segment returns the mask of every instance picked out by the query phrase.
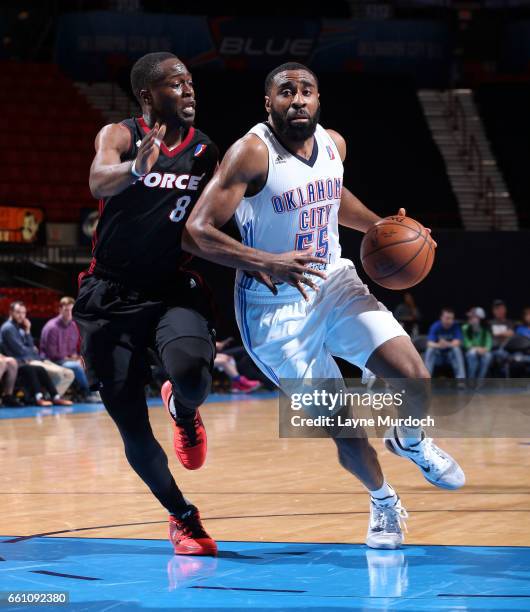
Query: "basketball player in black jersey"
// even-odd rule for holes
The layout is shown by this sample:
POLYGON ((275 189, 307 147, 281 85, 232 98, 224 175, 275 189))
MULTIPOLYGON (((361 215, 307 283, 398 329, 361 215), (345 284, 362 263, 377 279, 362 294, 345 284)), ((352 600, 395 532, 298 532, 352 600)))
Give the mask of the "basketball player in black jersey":
POLYGON ((169 513, 170 537, 177 554, 216 555, 216 542, 204 531, 197 508, 184 498, 169 470, 167 457, 154 436, 149 421, 144 389, 149 373, 146 352, 150 345, 156 349, 170 378, 163 388, 163 399, 172 417, 175 452, 185 467, 195 470, 203 464, 206 454, 206 433, 197 409, 209 393, 215 349, 215 335, 208 299, 200 278, 184 267, 188 258, 181 250, 181 232, 192 208, 218 165, 218 149, 207 136, 193 127, 195 115, 195 97, 190 73, 179 59, 170 53, 151 53, 138 60, 131 71, 131 84, 142 110, 142 116, 105 126, 95 138, 96 154, 90 170, 91 193, 100 201, 100 214, 90 267, 81 277, 79 295, 74 308, 74 316, 82 334, 82 351, 91 385, 99 390, 106 408, 119 429, 129 463, 169 513))

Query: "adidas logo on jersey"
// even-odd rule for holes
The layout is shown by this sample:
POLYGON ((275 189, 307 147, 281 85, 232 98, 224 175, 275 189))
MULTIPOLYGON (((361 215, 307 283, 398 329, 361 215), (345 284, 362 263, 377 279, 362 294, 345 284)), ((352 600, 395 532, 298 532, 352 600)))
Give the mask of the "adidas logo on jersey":
POLYGON ((275 164, 286 163, 286 160, 279 154, 278 154, 275 160, 275 164))

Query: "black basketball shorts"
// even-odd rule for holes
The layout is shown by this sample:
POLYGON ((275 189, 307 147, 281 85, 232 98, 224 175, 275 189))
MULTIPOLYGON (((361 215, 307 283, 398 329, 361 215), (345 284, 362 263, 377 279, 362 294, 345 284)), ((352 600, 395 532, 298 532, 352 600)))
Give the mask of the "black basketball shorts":
POLYGON ((113 280, 89 275, 82 280, 73 313, 81 335, 81 354, 84 358, 89 384, 93 390, 107 382, 120 383, 126 381, 147 383, 150 379, 150 369, 147 357, 147 348, 154 348, 160 356, 167 343, 183 338, 202 338, 212 345, 212 367, 215 354, 215 330, 212 322, 213 318, 208 296, 199 284, 186 279, 185 289, 180 283, 178 292, 169 297, 154 297, 127 287, 113 280))

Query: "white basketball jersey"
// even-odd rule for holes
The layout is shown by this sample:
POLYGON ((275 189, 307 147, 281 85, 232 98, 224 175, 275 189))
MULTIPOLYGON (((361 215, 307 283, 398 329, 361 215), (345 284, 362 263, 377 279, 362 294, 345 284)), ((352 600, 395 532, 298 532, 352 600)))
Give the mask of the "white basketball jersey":
MULTIPOLYGON (((322 258, 322 264, 311 264, 317 269, 328 270, 339 263, 341 252, 338 229, 338 212, 340 204, 343 178, 343 166, 339 153, 333 140, 322 126, 318 125, 315 132, 313 152, 309 161, 288 151, 279 141, 267 123, 259 123, 248 132, 258 136, 267 146, 269 155, 267 180, 261 191, 254 196, 243 198, 236 212, 236 219, 245 245, 272 253, 278 253, 296 250, 303 251, 313 247, 313 255, 322 258)), ((273 296, 267 287, 239 269, 236 280, 240 288, 273 296)), ((277 285, 279 295, 299 294, 297 289, 285 283, 277 285)))

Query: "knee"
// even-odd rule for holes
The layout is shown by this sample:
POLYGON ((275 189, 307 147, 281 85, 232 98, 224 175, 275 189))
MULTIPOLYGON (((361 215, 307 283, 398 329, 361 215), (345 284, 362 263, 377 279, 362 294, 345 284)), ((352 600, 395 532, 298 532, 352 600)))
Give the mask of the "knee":
POLYGON ((215 365, 217 366, 226 365, 230 362, 230 358, 227 354, 221 353, 215 356, 215 365))
POLYGON ((173 388, 174 400, 179 403, 198 405, 204 401, 209 393, 211 382, 211 376, 209 364, 207 361, 199 357, 194 357, 187 360, 185 364, 180 364, 174 368, 169 373, 173 388))
POLYGON ((174 354, 174 359, 166 360, 166 366, 173 388, 173 396, 176 403, 186 406, 199 406, 206 398, 210 390, 212 379, 211 370, 211 356, 193 352, 189 352, 184 355, 177 353, 174 354))
POLYGON ((172 342, 164 349, 163 362, 172 383, 175 403, 190 407, 196 407, 204 401, 210 390, 211 382, 212 349, 209 343, 201 339, 194 339, 185 343, 179 340, 172 342))
POLYGON ((18 369, 18 365, 16 359, 12 357, 7 357, 6 360, 6 364, 8 369, 12 371, 16 371, 18 369))
POLYGON ((63 368, 62 371, 63 376, 65 380, 71 383, 75 379, 75 375, 73 370, 68 368, 63 368))

